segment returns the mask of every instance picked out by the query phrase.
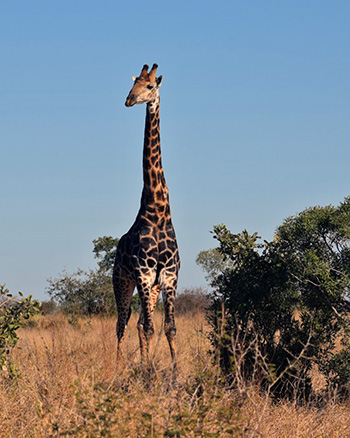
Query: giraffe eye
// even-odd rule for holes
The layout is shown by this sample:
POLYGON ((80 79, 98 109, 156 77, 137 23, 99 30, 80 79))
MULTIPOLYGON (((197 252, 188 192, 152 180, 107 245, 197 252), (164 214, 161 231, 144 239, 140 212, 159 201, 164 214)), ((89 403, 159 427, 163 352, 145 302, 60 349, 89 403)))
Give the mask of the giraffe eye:
POLYGON ((151 85, 147 85, 147 89, 152 90, 154 88, 153 85, 149 84, 151 85))

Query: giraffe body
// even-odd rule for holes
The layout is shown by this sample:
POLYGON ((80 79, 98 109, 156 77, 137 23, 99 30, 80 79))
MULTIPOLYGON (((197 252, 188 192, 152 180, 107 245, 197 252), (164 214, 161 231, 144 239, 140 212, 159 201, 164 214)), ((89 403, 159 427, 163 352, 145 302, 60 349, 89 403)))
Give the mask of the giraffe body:
POLYGON ((118 344, 118 361, 121 355, 121 347, 127 323, 131 312, 130 307, 133 293, 136 286, 139 294, 141 305, 141 310, 138 326, 142 362, 148 359, 149 346, 154 330, 153 315, 154 309, 161 290, 163 295, 165 317, 164 322, 164 327, 173 361, 176 362, 175 341, 176 332, 174 315, 175 309, 175 297, 180 261, 175 233, 171 218, 168 189, 165 181, 161 159, 159 124, 159 88, 162 77, 156 78, 156 63, 148 74, 148 66, 144 66, 140 76, 134 79, 134 85, 129 94, 126 101, 126 106, 132 106, 139 103, 147 103, 143 157, 143 177, 144 183, 139 211, 134 223, 129 230, 119 241, 113 274, 113 284, 118 310, 117 332, 118 344))

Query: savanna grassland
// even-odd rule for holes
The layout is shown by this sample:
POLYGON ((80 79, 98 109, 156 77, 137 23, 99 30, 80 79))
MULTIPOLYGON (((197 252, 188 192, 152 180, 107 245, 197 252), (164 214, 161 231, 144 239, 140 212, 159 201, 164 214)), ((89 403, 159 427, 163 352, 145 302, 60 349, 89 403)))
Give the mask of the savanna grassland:
POLYGON ((298 406, 290 402, 275 402, 259 394, 255 388, 247 388, 239 393, 225 388, 209 353, 208 328, 202 313, 179 316, 177 322, 178 373, 175 377, 172 371, 168 346, 162 330, 162 313, 156 313, 156 331, 153 344, 153 369, 141 370, 139 363, 138 338, 136 329, 137 315, 132 314, 125 341, 125 370, 116 374, 116 350, 115 319, 98 317, 77 319, 70 319, 61 315, 38 316, 34 324, 19 331, 20 341, 11 354, 20 376, 10 379, 3 372, 0 378, 0 437, 12 438, 33 437, 168 437, 317 437, 350 437, 350 404, 330 401, 323 405, 298 406))

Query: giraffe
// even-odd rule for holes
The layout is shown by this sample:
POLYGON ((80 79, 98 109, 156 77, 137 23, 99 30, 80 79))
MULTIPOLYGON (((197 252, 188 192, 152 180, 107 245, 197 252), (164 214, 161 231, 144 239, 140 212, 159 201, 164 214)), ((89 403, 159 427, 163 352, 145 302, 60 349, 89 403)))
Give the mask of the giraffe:
POLYGON ((142 364, 149 360, 149 347, 154 330, 153 313, 160 293, 162 290, 164 306, 164 329, 168 342, 174 368, 176 368, 176 352, 175 339, 176 331, 174 314, 175 310, 175 299, 180 261, 176 237, 171 217, 169 198, 169 193, 165 179, 162 164, 160 142, 159 90, 162 80, 162 76, 156 77, 158 65, 154 64, 148 74, 149 67, 144 65, 139 77, 133 77, 134 84, 126 99, 125 106, 130 107, 136 104, 147 103, 144 138, 143 157, 143 187, 140 208, 134 223, 129 230, 120 240, 118 245, 113 273, 113 284, 118 313, 117 326, 117 364, 122 360, 122 344, 126 328, 131 312, 131 300, 136 286, 141 304, 141 311, 137 326, 138 330, 142 364))

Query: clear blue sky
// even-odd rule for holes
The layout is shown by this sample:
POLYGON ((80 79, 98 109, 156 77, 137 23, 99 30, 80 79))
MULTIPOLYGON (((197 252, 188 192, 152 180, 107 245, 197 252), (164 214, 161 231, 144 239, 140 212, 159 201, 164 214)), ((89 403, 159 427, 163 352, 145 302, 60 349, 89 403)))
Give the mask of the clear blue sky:
POLYGON ((142 152, 145 106, 126 108, 124 102, 132 83, 131 76, 138 75, 143 64, 158 63, 163 79, 161 91, 161 130, 163 162, 182 261, 180 288, 205 285, 204 275, 194 261, 200 250, 216 246, 210 232, 214 224, 225 222, 234 233, 246 228, 269 239, 284 218, 313 205, 337 204, 350 194, 349 148, 350 90, 350 2, 333 0, 253 1, 136 1, 129 2, 80 0, 40 1, 17 0, 0 3, 0 201, 0 283, 6 283, 13 294, 21 291, 44 300, 48 277, 55 277, 65 268, 68 272, 97 266, 92 253, 92 240, 103 235, 120 236, 128 230, 138 211, 142 185, 142 152))

